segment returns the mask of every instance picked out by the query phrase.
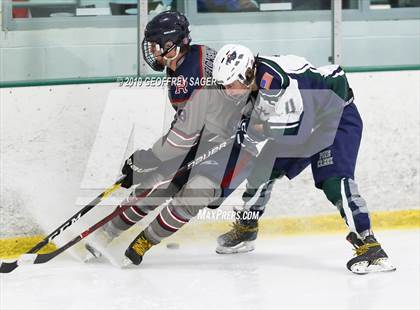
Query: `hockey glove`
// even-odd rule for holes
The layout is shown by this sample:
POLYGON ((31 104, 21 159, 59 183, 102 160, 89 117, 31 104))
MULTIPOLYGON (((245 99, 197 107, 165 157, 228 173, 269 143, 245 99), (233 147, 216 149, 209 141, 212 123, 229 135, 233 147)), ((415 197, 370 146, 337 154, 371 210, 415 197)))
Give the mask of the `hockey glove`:
POLYGON ((151 149, 146 150, 138 150, 133 153, 125 162, 122 168, 122 173, 127 176, 120 185, 125 188, 129 188, 133 185, 141 183, 148 174, 158 169, 161 162, 153 153, 151 149))
POLYGON ((236 143, 242 147, 246 147, 250 144, 256 144, 259 142, 264 140, 265 138, 254 130, 254 125, 253 123, 250 127, 250 122, 255 123, 251 120, 249 119, 245 119, 240 122, 239 127, 236 132, 236 143))

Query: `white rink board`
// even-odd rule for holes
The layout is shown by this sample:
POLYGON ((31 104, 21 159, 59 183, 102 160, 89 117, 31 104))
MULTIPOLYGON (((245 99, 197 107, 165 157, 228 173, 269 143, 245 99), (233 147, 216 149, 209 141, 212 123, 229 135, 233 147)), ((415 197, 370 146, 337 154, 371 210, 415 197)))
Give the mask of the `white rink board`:
MULTIPOLYGON (((147 147, 164 132, 171 120, 172 112, 163 89, 122 89, 116 84, 99 84, 95 85, 75 85, 0 89, 1 135, 1 166, 0 237, 36 233, 35 222, 47 230, 45 223, 57 225, 79 208, 75 203, 80 195, 93 198, 104 187, 111 184, 117 175, 123 160, 135 146, 147 147), (130 139, 133 120, 137 120, 136 135, 130 139), (81 186, 93 189, 93 191, 80 190, 81 186)), ((419 208, 419 143, 420 71, 404 71, 399 72, 363 73, 349 74, 350 84, 355 93, 356 102, 364 121, 364 132, 356 174, 360 191, 367 201, 371 211, 419 208)), ((265 216, 294 215, 298 216, 331 213, 337 212, 325 198, 322 192, 314 188, 309 168, 293 181, 281 180, 276 183, 272 199, 265 216)), ((236 203, 242 191, 237 191, 228 204, 236 203)))

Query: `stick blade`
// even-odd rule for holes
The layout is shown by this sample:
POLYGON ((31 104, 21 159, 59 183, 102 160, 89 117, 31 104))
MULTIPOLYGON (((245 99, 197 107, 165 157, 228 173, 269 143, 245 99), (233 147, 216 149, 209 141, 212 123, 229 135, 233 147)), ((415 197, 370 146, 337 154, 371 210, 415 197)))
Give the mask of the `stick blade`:
POLYGON ((11 272, 18 267, 17 261, 16 260, 12 262, 1 262, 0 269, 0 273, 9 273, 11 272))

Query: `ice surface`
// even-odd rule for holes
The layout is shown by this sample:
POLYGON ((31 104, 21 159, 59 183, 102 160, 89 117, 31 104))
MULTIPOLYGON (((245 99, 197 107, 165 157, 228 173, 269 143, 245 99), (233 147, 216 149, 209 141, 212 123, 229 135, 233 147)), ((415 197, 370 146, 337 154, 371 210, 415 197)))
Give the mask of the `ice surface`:
POLYGON ((214 251, 214 241, 205 241, 200 244, 181 244, 179 249, 171 250, 162 245, 152 248, 140 266, 129 269, 119 269, 104 262, 84 264, 67 255, 63 255, 43 265, 21 266, 12 273, 1 275, 1 309, 262 309, 420 309, 419 260, 420 230, 378 232, 377 236, 397 267, 397 272, 372 274, 362 276, 353 274, 344 267, 351 254, 350 246, 341 235, 305 236, 258 240, 257 249, 252 253, 232 255, 217 255, 214 251))

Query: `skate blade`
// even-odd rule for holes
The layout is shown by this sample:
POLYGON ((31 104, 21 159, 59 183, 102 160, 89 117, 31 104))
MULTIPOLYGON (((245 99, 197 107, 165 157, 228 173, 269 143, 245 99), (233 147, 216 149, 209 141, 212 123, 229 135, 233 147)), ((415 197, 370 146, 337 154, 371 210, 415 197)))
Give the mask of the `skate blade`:
POLYGON ((86 244, 86 248, 89 252, 85 257, 84 263, 103 262, 108 262, 115 266, 116 267, 120 268, 121 267, 120 262, 117 261, 117 260, 112 254, 108 247, 109 244, 105 245, 103 245, 97 242, 94 241, 96 240, 92 240, 86 244))
POLYGON ((388 258, 379 258, 381 259, 374 260, 370 265, 368 261, 366 261, 358 262, 351 267, 351 271, 354 273, 359 274, 364 274, 382 272, 388 272, 395 271, 396 267, 392 264, 388 258))
POLYGON ((255 242, 253 241, 244 241, 246 242, 242 242, 237 245, 233 247, 227 247, 221 246, 219 245, 216 249, 216 253, 221 254, 231 254, 244 253, 252 251, 255 249, 255 242))
POLYGON ((122 269, 127 269, 135 267, 135 266, 130 259, 125 256, 124 257, 121 262, 120 265, 122 269))
POLYGON ((85 248, 87 252, 83 260, 84 263, 89 263, 93 262, 102 257, 102 253, 94 248, 93 246, 88 243, 86 243, 85 246, 85 248))

